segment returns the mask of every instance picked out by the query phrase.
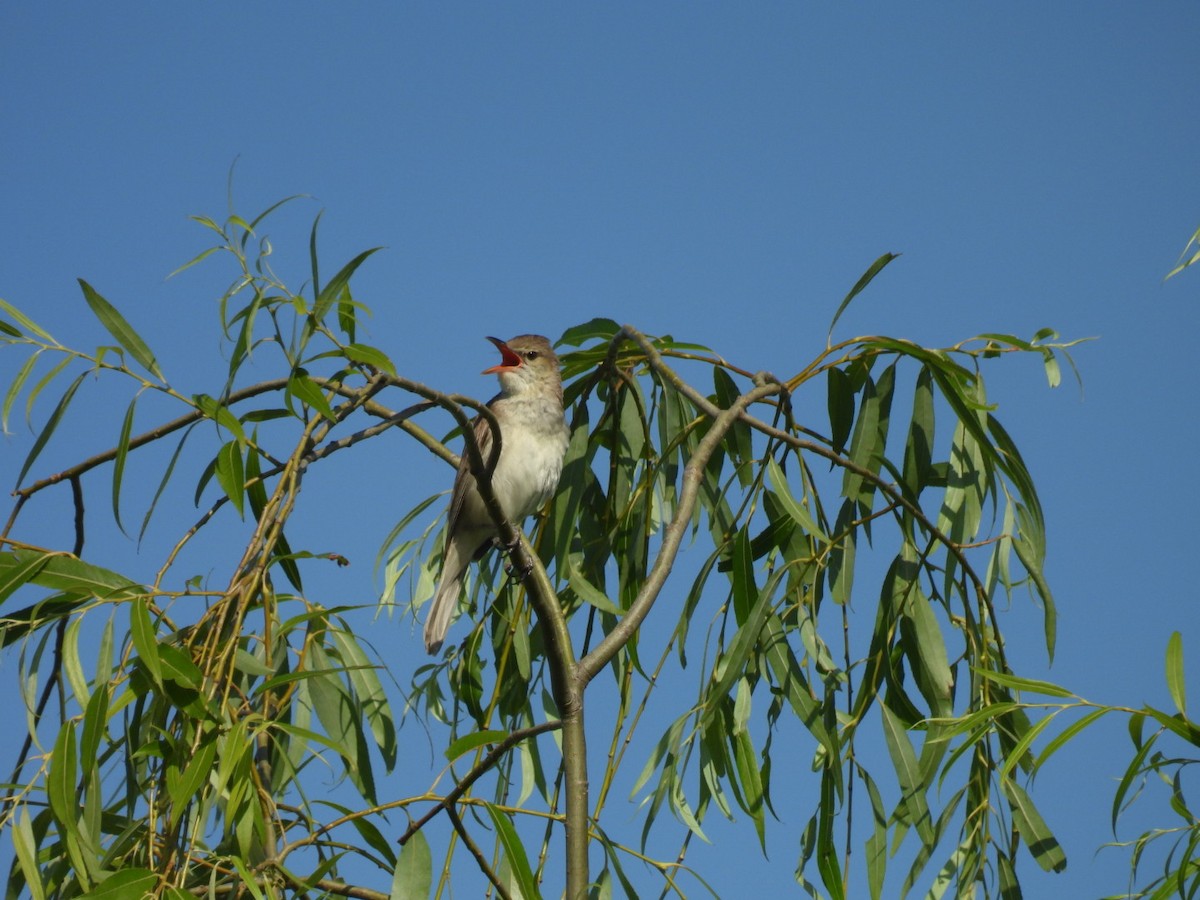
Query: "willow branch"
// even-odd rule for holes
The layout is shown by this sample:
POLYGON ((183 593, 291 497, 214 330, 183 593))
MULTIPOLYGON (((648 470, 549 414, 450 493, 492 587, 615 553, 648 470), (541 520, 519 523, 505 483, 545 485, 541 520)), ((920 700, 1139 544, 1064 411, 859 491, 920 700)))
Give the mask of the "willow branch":
POLYGON ((478 779, 501 760, 510 749, 523 740, 561 728, 561 721, 551 721, 512 732, 501 741, 478 763, 426 814, 412 823, 396 842, 402 846, 418 831, 443 810, 455 804, 478 779))
POLYGON ((511 900, 511 895, 491 867, 488 861, 470 835, 458 814, 452 805, 445 809, 455 830, 459 835, 468 851, 475 859, 482 872, 495 889, 502 900, 511 900))
MULTIPOLYGON (((693 453, 683 472, 683 488, 673 517, 665 527, 659 551, 645 581, 625 614, 594 650, 581 660, 576 669, 576 679, 581 688, 597 675, 630 639, 652 608, 673 566, 697 500, 704 470, 716 449, 747 406, 764 398, 780 392, 783 388, 776 383, 760 383, 748 392, 739 396, 728 409, 722 410, 705 403, 717 411, 712 425, 693 453)), ((675 374, 664 366, 667 373, 675 374)))

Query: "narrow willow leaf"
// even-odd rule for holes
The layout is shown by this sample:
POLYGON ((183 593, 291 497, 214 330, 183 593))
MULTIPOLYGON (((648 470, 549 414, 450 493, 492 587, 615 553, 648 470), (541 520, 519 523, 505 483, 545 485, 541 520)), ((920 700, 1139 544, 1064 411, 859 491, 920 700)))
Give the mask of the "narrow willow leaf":
POLYGON ((130 632, 134 648, 145 667, 157 685, 161 686, 163 681, 163 671, 160 659, 156 631, 151 621, 147 601, 143 598, 137 598, 130 606, 130 632))
POLYGON ((72 556, 33 550, 17 550, 0 554, 0 587, 24 579, 44 587, 73 594, 109 600, 129 599, 145 592, 145 588, 113 571, 86 563, 72 556))
POLYGON ((1183 644, 1180 632, 1176 631, 1171 634, 1168 642, 1165 660, 1166 668, 1166 679, 1169 691, 1176 708, 1181 715, 1186 715, 1186 703, 1183 658, 1183 644))
MULTIPOLYGON (((359 254, 348 263, 323 287, 319 291, 315 299, 312 316, 316 322, 322 322, 327 314, 358 267, 369 257, 382 248, 377 247, 365 251, 359 254)), ((316 281, 313 288, 316 289, 316 281)))
POLYGON ((820 702, 816 699, 805 676, 803 668, 789 645, 781 621, 776 617, 769 617, 762 630, 762 641, 765 648, 765 656, 771 672, 797 718, 814 736, 830 758, 837 759, 840 753, 835 735, 825 726, 820 702))
POLYGON ((508 815, 485 801, 484 805, 491 818, 508 864, 519 888, 525 900, 535 900, 541 896, 524 848, 508 815))
POLYGON ((133 423, 135 410, 138 397, 134 396, 127 409, 118 438, 113 468, 112 493, 112 504, 115 521, 121 531, 126 533, 120 517, 120 494, 133 423))
POLYGON ((27 808, 23 806, 12 831, 12 838, 19 868, 33 900, 46 900, 47 895, 37 862, 38 845, 35 839, 27 808))
POLYGON ((913 403, 912 415, 904 454, 903 469, 904 483, 913 497, 918 497, 931 480, 933 471, 932 452, 935 435, 935 420, 931 374, 928 367, 923 367, 917 377, 913 403))
POLYGON ((46 331, 41 328, 31 319, 14 306, 0 298, 0 308, 21 325, 27 331, 47 342, 57 346, 57 342, 46 331))
POLYGON ((377 666, 373 664, 352 632, 347 629, 332 629, 331 635, 347 668, 347 674, 388 771, 392 769, 396 760, 397 751, 396 730, 391 711, 391 705, 377 672, 377 666))
POLYGON ((740 528, 733 541, 731 578, 735 616, 739 628, 745 624, 752 608, 759 595, 758 587, 755 580, 751 541, 747 525, 740 528))
MULTIPOLYGON (((882 448, 879 442, 879 433, 881 410, 880 398, 874 381, 869 377, 864 382, 863 393, 848 452, 848 458, 860 468, 875 473, 879 470, 882 448)), ((859 472, 846 469, 843 476, 842 495, 848 499, 857 501, 869 509, 875 485, 859 472)))
POLYGON ((51 559, 52 555, 31 551, 0 551, 0 604, 17 589, 35 578, 51 559))
POLYGON ((568 569, 568 584, 579 598, 600 611, 618 617, 623 614, 623 610, 611 601, 605 593, 593 585, 576 569, 574 565, 570 565, 568 569))
POLYGON ((347 776, 365 800, 375 803, 375 786, 370 755, 362 730, 362 710, 338 675, 339 670, 316 640, 310 640, 306 655, 306 669, 322 675, 306 681, 317 716, 332 746, 336 747, 346 764, 347 776))
POLYGON ((409 900, 409 898, 426 898, 431 895, 433 872, 431 851, 423 830, 417 830, 404 845, 395 866, 391 891, 389 900, 409 900))
POLYGON ((1050 757, 1076 735, 1107 714, 1114 710, 1110 708, 1100 708, 1092 711, 1071 724, 1047 743, 1032 765, 1032 771, 1037 772, 1050 757))
POLYGON ((39 349, 30 355, 23 364, 6 392, 3 403, 0 407, 0 430, 6 435, 10 434, 8 425, 11 409, 16 399, 40 357, 42 350, 39 349))
POLYGON ((83 719, 83 727, 80 748, 81 758, 86 761, 97 760, 103 739, 107 733, 107 726, 109 706, 109 695, 106 685, 99 685, 87 702, 83 719))
POLYGON ((747 813, 751 816, 764 854, 766 853, 765 832, 765 821, 763 805, 763 784, 756 754, 748 730, 743 730, 731 737, 742 795, 745 801, 747 813))
POLYGON ((865 844, 868 888, 872 900, 877 900, 881 897, 886 873, 887 857, 888 816, 878 789, 873 779, 865 769, 859 768, 857 774, 867 789, 872 817, 872 834, 865 844))
POLYGON ((886 253, 874 262, 860 278, 839 306, 830 324, 827 340, 827 346, 832 346, 832 334, 837 322, 850 303, 876 276, 885 266, 898 257, 898 254, 886 253))
POLYGON ((617 333, 621 327, 616 321, 605 318, 595 318, 590 321, 567 329, 559 339, 558 345, 566 345, 578 347, 589 341, 594 340, 609 342, 617 333))
POLYGON ((124 869, 110 875, 95 888, 80 896, 79 900, 131 900, 131 898, 140 898, 152 893, 159 882, 159 875, 145 869, 124 869))
POLYGON ((142 524, 138 534, 139 543, 145 535, 158 503, 173 472, 185 443, 195 425, 194 424, 187 427, 180 438, 170 459, 149 506, 143 518, 142 524))
POLYGON ((26 457, 18 476, 16 487, 19 488, 29 470, 38 457, 53 434, 76 392, 87 373, 82 373, 77 376, 64 393, 39 434, 26 457))
POLYGON ((161 381, 166 381, 153 354, 142 339, 117 309, 98 293, 84 279, 78 279, 86 301, 98 319, 123 348, 144 368, 161 381))
POLYGON ((216 755, 217 743, 215 736, 210 734, 201 743, 197 751, 187 760, 186 765, 178 781, 169 793, 172 804, 171 817, 172 828, 176 825, 182 815, 188 811, 188 805, 200 792, 211 776, 216 755))
POLYGON ((244 513, 245 477, 243 458, 237 440, 231 440, 221 447, 215 459, 214 473, 218 483, 241 517, 244 513))
POLYGON ((794 498, 790 491, 786 476, 773 457, 768 457, 766 461, 767 474, 773 489, 773 493, 789 516, 808 534, 814 536, 823 543, 828 543, 829 539, 820 528, 805 506, 794 498))
POLYGON ((392 375, 397 374, 394 364, 384 352, 372 346, 356 343, 352 343, 343 348, 347 358, 355 362, 368 365, 374 368, 392 375))
POLYGON ((936 717, 948 716, 952 714, 953 675, 949 663, 944 637, 931 603, 915 585, 916 589, 910 595, 902 614, 901 626, 905 636, 910 638, 911 660, 919 689, 929 705, 931 714, 936 717))
POLYGON ((832 597, 840 606, 849 603, 852 597, 855 567, 857 540, 856 530, 852 524, 855 516, 855 506, 853 498, 848 498, 843 502, 834 529, 836 541, 829 555, 829 575, 832 597))
POLYGON ((49 770, 46 780, 46 789, 49 806, 65 837, 77 836, 78 830, 79 809, 75 799, 76 782, 78 767, 76 735, 74 725, 69 723, 60 728, 49 762, 49 770))
POLYGON ((330 404, 324 393, 309 376, 306 370, 298 367, 289 378, 287 389, 288 394, 297 398, 303 404, 315 410, 318 414, 331 421, 336 421, 336 417, 330 404))
POLYGON ((822 771, 821 789, 815 850, 818 868, 823 883, 829 893, 831 900, 845 900, 845 885, 839 862, 839 851, 834 839, 833 828, 837 807, 835 791, 835 780, 828 764, 822 771))
POLYGON ((195 394, 192 399, 198 410, 224 428, 240 442, 245 442, 245 434, 241 423, 235 415, 221 402, 206 394, 195 394))
POLYGON ((842 369, 834 367, 827 370, 827 407, 831 429, 831 447, 837 453, 842 454, 854 424, 854 391, 847 373, 842 369))
MULTIPOLYGON (((83 668, 79 650, 79 635, 84 620, 84 616, 70 618, 65 629, 60 657, 63 670, 76 700, 80 706, 85 706, 88 702, 91 694, 83 668)), ((85 753, 83 759, 91 758, 85 753)))
POLYGON ((914 825, 926 846, 931 846, 934 842, 931 816, 925 795, 925 786, 918 761, 903 723, 891 711, 886 703, 879 704, 886 742, 902 793, 901 803, 907 810, 909 822, 914 825))
POLYGON ((971 669, 976 675, 1011 689, 1061 698, 1075 698, 1075 694, 1064 688, 1049 682, 1017 676, 1011 673, 979 668, 971 669))
POLYGON ((1002 784, 1013 818, 1013 822, 1034 858, 1044 871, 1062 872, 1066 867, 1067 860, 1064 852, 1026 792, 1012 778, 1003 778, 1002 784))
POLYGON ((494 743, 498 743, 508 737, 508 732, 501 730, 489 730, 480 732, 474 732, 456 740, 444 751, 447 760, 452 762, 467 753, 479 747, 494 743))

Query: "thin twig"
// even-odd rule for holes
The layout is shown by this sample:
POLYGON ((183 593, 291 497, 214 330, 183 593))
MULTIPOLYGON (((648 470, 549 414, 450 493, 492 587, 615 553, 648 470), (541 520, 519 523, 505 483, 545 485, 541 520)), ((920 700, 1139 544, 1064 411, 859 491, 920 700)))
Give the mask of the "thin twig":
POLYGON ((546 732, 560 729, 563 723, 559 720, 554 720, 513 732, 497 744, 482 761, 472 768, 455 786, 448 794, 444 797, 426 814, 409 825, 403 835, 396 841, 402 846, 419 830, 439 813, 453 805, 471 786, 477 780, 498 762, 515 745, 525 739, 537 736, 546 732))

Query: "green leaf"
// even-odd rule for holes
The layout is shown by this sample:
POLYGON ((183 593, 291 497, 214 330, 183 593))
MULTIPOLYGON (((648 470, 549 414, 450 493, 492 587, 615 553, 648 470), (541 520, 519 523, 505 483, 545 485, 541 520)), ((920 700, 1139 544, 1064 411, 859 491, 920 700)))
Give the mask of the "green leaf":
MULTIPOLYGON (((115 600, 128 599, 145 593, 145 588, 113 571, 89 564, 70 555, 24 549, 0 553, 0 586, 9 585, 24 579, 49 589, 85 596, 93 596, 103 600, 115 600)), ((0 588, 0 598, 4 594, 0 588)))
POLYGON ((930 601, 923 594, 915 584, 902 613, 901 627, 905 637, 919 690, 929 704, 931 714, 936 717, 948 716, 952 714, 953 675, 949 663, 944 637, 930 601))
POLYGON ((138 900, 153 892, 159 881, 158 875, 146 869, 124 869, 112 874, 95 888, 81 896, 78 900, 138 900))
POLYGON ((339 297, 343 289, 359 266, 370 256, 382 248, 376 247, 360 253, 348 263, 319 291, 314 304, 312 318, 317 322, 323 322, 325 316, 339 297))
POLYGON ((874 262, 860 278, 839 306, 830 324, 827 340, 827 346, 832 346, 832 334, 837 322, 850 303, 874 278, 885 266, 898 257, 898 254, 886 253, 874 262))
POLYGON ((47 797, 51 811, 66 836, 78 831, 79 807, 75 799, 75 794, 78 765, 76 735, 74 726, 68 723, 60 729, 51 754, 46 782, 47 797))
POLYGON ((130 629, 132 641, 136 652, 157 685, 162 686, 163 674, 156 633, 149 614, 148 603, 145 598, 136 598, 130 606, 130 629))
POLYGON ((827 370, 827 406, 831 429, 831 447, 837 453, 843 453, 854 423, 854 390, 846 371, 835 367, 827 370))
POLYGON ((517 884, 525 900, 534 900, 541 897, 524 848, 508 815, 484 800, 484 805, 492 820, 505 855, 517 884))
POLYGON ((748 730, 742 730, 735 736, 731 736, 739 780, 747 812, 753 819, 763 852, 766 853, 765 832, 765 820, 763 806, 763 785, 757 757, 748 730))
POLYGON ((934 843, 931 815, 925 795, 926 788, 918 761, 903 723, 888 707, 888 703, 880 703, 879 707, 884 728, 885 741, 894 766, 902 793, 901 803, 907 811, 907 820, 916 827, 919 834, 927 846, 934 843))
POLYGON ((1075 694, 1064 688, 1049 682, 1021 677, 1010 673, 980 668, 972 668, 973 672, 983 678, 1014 690, 1041 694, 1049 696, 1064 698, 1075 698, 1075 694))
POLYGON ((431 851, 423 831, 417 830, 404 845, 396 863, 390 896, 391 900, 412 900, 429 897, 431 893, 433 872, 431 851))
POLYGON ((591 340, 610 341, 617 333, 621 327, 616 321, 605 318, 595 318, 587 322, 573 327, 566 330, 558 341, 558 345, 566 345, 578 347, 591 340))
POLYGON ((739 627, 746 623, 759 592, 755 580, 753 560, 748 526, 743 526, 738 532, 733 541, 731 578, 733 594, 735 617, 739 627))
POLYGON ((303 368, 297 368, 292 374, 288 381, 287 392, 301 401, 301 403, 315 410, 325 418, 331 421, 336 421, 336 417, 328 400, 323 392, 303 368))
POLYGON ((38 435, 29 453, 26 457, 17 479, 16 487, 19 488, 30 468, 38 457, 53 434, 70 403, 76 391, 87 374, 82 372, 70 385, 64 393, 41 431, 38 435))
POLYGON ((38 350, 30 354, 11 383, 5 395, 3 403, 0 407, 0 430, 6 435, 10 433, 8 426, 11 409, 15 401, 41 355, 42 351, 38 350))
POLYGON ((198 410, 228 431, 240 442, 245 442, 245 434, 241 423, 227 407, 208 394, 197 394, 191 397, 198 410))
POLYGON ((120 530, 125 533, 120 517, 120 493, 127 456, 137 400, 136 395, 127 409, 118 438, 113 468, 112 495, 112 503, 114 518, 120 530))
POLYGON ((1186 715, 1186 703, 1183 658, 1183 644, 1180 632, 1176 631, 1171 634, 1168 642, 1165 661, 1166 665, 1166 678, 1169 691, 1176 708, 1181 715, 1186 715))
POLYGON ((0 553, 0 604, 18 588, 34 579, 47 564, 52 557, 47 554, 38 553, 34 551, 10 551, 0 553))
POLYGON ((379 678, 377 670, 361 647, 357 638, 349 629, 331 629, 331 635, 347 668, 347 675, 389 772, 395 764, 397 752, 396 731, 387 694, 379 678))
POLYGON ((917 379, 913 403, 912 416, 904 454, 903 469, 904 483, 913 497, 919 496, 924 487, 929 484, 933 473, 932 454, 935 432, 935 423, 931 374, 928 367, 922 367, 917 379))
POLYGON ((571 564, 568 569, 568 584, 578 597, 602 612, 615 616, 621 616, 624 612, 610 600, 605 593, 591 583, 571 564))
POLYGON ((24 877, 25 885, 29 890, 32 900, 46 900, 46 892, 37 863, 38 850, 27 808, 22 807, 15 826, 12 830, 12 838, 19 867, 24 877))
POLYGON ((353 343, 346 346, 344 350, 346 357, 355 362, 371 366, 374 368, 392 375, 397 374, 394 364, 384 352, 374 347, 357 343, 353 343))
POLYGON ((499 742, 508 737, 508 733, 502 730, 488 730, 480 732, 474 732, 456 740, 446 749, 445 753, 447 760, 452 762, 464 754, 481 746, 499 742))
POLYGON ((244 513, 245 477, 243 459, 237 440, 231 440, 221 447, 217 455, 214 473, 219 485, 230 500, 241 517, 244 513))
POLYGON ((805 506, 794 498, 790 491, 786 476, 773 457, 767 457, 766 462, 767 474, 775 495, 783 509, 806 533, 815 537, 822 543, 828 543, 829 539, 820 528, 805 506))
POLYGON ((144 368, 161 381, 166 381, 153 354, 145 343, 115 307, 111 304, 82 279, 78 279, 86 300, 93 312, 104 326, 123 348, 144 368))
POLYGON ((29 332, 47 342, 57 346, 57 342, 44 330, 37 325, 34 321, 25 315, 18 309, 2 299, 0 299, 0 310, 3 310, 29 332))
POLYGON ((1003 778, 1002 786, 1009 803, 1014 825, 1035 859, 1044 871, 1062 872, 1066 867, 1067 861, 1065 854, 1028 795, 1012 778, 1003 778))

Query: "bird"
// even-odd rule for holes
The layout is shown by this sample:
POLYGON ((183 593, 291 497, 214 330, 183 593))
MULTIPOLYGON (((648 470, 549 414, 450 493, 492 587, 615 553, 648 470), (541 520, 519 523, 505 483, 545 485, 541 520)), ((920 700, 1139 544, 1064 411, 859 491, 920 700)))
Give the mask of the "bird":
MULTIPOLYGON (((486 404, 498 422, 501 438, 501 452, 492 475, 492 489, 509 522, 516 524, 542 507, 557 488, 570 435, 565 419, 559 361, 548 338, 540 335, 522 334, 505 341, 488 337, 501 353, 501 362, 481 372, 498 376, 501 392, 486 404)), ((440 650, 458 602, 463 576, 469 564, 485 555, 498 532, 481 498, 465 451, 459 462, 451 496, 440 580, 425 622, 424 639, 427 652, 432 655, 440 650)), ((489 459, 493 431, 482 415, 473 422, 474 434, 485 463, 489 459)))

